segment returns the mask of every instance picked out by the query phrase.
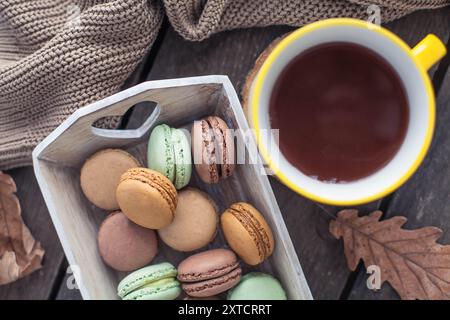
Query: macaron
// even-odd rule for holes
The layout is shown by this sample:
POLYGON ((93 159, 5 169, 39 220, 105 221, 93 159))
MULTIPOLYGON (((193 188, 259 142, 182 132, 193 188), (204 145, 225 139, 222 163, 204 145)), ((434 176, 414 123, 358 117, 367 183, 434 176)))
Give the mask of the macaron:
POLYGON ((227 297, 228 300, 287 300, 286 294, 282 286, 279 281, 270 275, 263 273, 257 272, 253 272, 247 274, 243 276, 239 284, 229 291, 227 297))
POLYGON ((173 220, 177 203, 177 192, 172 182, 159 172, 145 168, 132 168, 125 172, 122 176, 116 191, 116 197, 119 205, 123 213, 133 222, 141 226, 152 229, 160 229, 170 224, 173 220))
POLYGON ((208 297, 216 295, 230 289, 238 283, 240 279, 242 271, 236 256, 231 250, 223 249, 214 249, 195 254, 189 257, 181 262, 178 267, 178 280, 182 282, 182 288, 190 297, 208 297))
POLYGON ((149 168, 158 171, 167 177, 175 186, 178 189, 185 187, 190 181, 192 170, 192 164, 191 149, 189 141, 181 129, 170 128, 167 124, 162 124, 155 127, 152 132, 149 139, 147 153, 148 164, 149 168))
POLYGON ((134 272, 125 277, 118 285, 118 296, 125 300, 174 300, 180 295, 181 291, 179 282, 176 280, 177 270, 172 264, 165 262, 145 267, 134 272))
POLYGON ((221 219, 222 230, 229 245, 236 254, 246 263, 253 266, 260 264, 272 254, 274 249, 274 238, 271 229, 260 212, 250 204, 244 202, 240 202, 232 205, 222 214, 221 219))
POLYGON ((216 235, 219 218, 216 205, 209 195, 195 188, 188 188, 179 192, 177 206, 173 222, 166 227, 158 230, 158 233, 162 241, 172 248, 179 251, 186 252, 199 249, 210 243, 216 235))
POLYGON ((145 266, 151 262, 156 255, 158 250, 156 232, 153 230, 145 228, 138 225, 129 220, 121 211, 116 211, 107 216, 99 228, 98 237, 98 246, 100 254, 106 264, 118 271, 132 271, 145 266))
POLYGON ((81 169, 80 178, 81 189, 88 200, 98 207, 105 210, 111 211, 119 208, 115 192, 120 180, 121 175, 131 168, 140 166, 139 161, 126 151, 119 149, 104 149, 94 154, 86 160, 81 169))
POLYGON ((217 183, 221 179, 227 178, 233 174, 235 166, 235 151, 233 134, 225 122, 220 118, 216 116, 210 116, 199 121, 195 121, 193 125, 191 137, 195 168, 200 178, 206 183, 217 183))

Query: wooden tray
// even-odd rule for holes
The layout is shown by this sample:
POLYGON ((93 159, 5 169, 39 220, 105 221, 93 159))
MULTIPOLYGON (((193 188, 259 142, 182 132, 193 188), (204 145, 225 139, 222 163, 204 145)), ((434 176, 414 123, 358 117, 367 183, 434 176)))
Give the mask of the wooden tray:
MULTIPOLYGON (((160 123, 166 123, 174 127, 189 127, 193 120, 212 114, 222 117, 231 128, 248 130, 248 125, 243 114, 239 100, 231 83, 227 76, 206 76, 200 77, 146 82, 80 109, 73 114, 36 147, 33 153, 34 170, 54 224, 82 295, 84 299, 117 299, 116 290, 118 282, 124 277, 124 273, 117 272, 108 267, 102 262, 97 249, 97 233, 99 225, 106 216, 105 212, 92 205, 82 194, 79 181, 79 172, 84 160, 95 151, 109 147, 123 148, 137 157, 145 165, 146 147, 149 133, 154 126, 160 123), (157 106, 147 120, 137 130, 107 130, 91 127, 96 120, 107 116, 122 115, 132 106, 145 101, 157 102, 157 106)), ((190 184, 207 192, 213 197, 222 211, 232 203, 238 201, 249 201, 263 213, 273 230, 275 238, 275 252, 266 262, 256 268, 244 268, 244 273, 255 269, 273 274, 281 281, 288 294, 289 299, 311 299, 312 297, 268 179, 263 173, 265 169, 260 162, 256 164, 238 165, 233 176, 215 185, 207 185, 201 182, 195 174, 190 184)), ((155 261, 170 261, 176 266, 186 255, 170 249, 159 241, 159 253, 155 261)), ((253 137, 246 139, 238 134, 237 139, 244 142, 246 151, 256 149, 253 137)), ((226 245, 220 231, 210 248, 222 247, 226 245)))

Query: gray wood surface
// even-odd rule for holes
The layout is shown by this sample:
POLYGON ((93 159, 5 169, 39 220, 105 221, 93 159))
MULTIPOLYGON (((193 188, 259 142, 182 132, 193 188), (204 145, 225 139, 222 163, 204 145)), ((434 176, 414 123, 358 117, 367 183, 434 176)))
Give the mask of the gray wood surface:
MULTIPOLYGON (((276 180, 271 178, 271 183, 306 275, 315 299, 394 299, 399 297, 387 284, 377 293, 368 290, 365 284, 367 276, 362 268, 353 274, 347 270, 341 241, 333 240, 328 231, 328 222, 337 213, 337 208, 318 205, 295 194, 276 180)), ((293 29, 288 27, 273 27, 231 31, 218 34, 203 42, 189 42, 183 39, 166 23, 165 28, 156 45, 133 75, 128 85, 147 80, 211 74, 227 74, 239 93, 247 75, 259 53, 274 39, 293 29)), ((386 217, 400 214, 409 217, 407 227, 412 228, 428 225, 433 225, 449 230, 444 233, 443 242, 450 242, 450 203, 447 199, 450 188, 450 134, 445 127, 450 121, 450 77, 447 59, 432 71, 435 83, 439 88, 437 130, 431 150, 425 162, 415 176, 396 193, 383 201, 360 208, 364 214, 378 207, 387 208, 386 217)), ((22 168, 10 171, 17 183, 25 221, 37 239, 41 241, 46 250, 43 269, 13 284, 0 287, 0 299, 50 299, 81 299, 78 290, 68 290, 66 283, 71 274, 66 274, 67 264, 46 208, 41 196, 31 168, 22 168)), ((433 11, 421 11, 388 24, 389 28, 412 45, 431 32, 448 41, 450 29, 450 7, 433 11)), ((133 113, 128 125, 135 126, 145 118, 145 110, 141 108, 133 113)))

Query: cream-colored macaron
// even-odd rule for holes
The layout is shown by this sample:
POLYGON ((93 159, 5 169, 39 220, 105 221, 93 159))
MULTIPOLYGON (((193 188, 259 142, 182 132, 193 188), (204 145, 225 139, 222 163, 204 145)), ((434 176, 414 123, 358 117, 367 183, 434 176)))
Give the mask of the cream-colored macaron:
POLYGON ((213 240, 217 232, 218 218, 217 206, 214 202, 206 193, 194 188, 188 188, 178 193, 178 202, 173 223, 164 228, 157 231, 162 241, 172 248, 179 251, 186 252, 196 250, 205 246, 213 240))
POLYGON ((120 208, 116 199, 116 189, 120 181, 121 175, 131 168, 140 166, 139 161, 126 151, 119 149, 105 149, 97 152, 87 159, 81 169, 80 179, 81 189, 90 202, 102 209, 111 211, 120 208))

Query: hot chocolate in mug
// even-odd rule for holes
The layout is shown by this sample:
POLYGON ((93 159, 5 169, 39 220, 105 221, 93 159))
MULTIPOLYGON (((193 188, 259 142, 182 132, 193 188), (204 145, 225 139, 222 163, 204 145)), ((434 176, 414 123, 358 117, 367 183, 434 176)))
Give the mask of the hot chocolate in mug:
MULTIPOLYGON (((436 36, 430 34, 412 49, 397 36, 384 28, 356 19, 339 18, 324 20, 308 25, 293 32, 280 41, 271 52, 261 67, 252 84, 249 97, 250 121, 254 129, 260 153, 276 176, 291 189, 304 196, 318 202, 343 206, 367 203, 383 197, 397 189, 411 177, 423 160, 431 143, 435 125, 435 97, 433 88, 427 71, 446 54, 446 48, 436 36), (275 136, 278 129, 282 140, 283 124, 279 128, 272 128, 271 113, 271 100, 279 81, 293 61, 314 49, 336 43, 340 44, 357 45, 378 56, 389 65, 401 85, 405 100, 407 123, 398 147, 386 163, 374 172, 355 180, 336 183, 321 180, 300 170, 280 149, 280 144, 269 143, 274 137, 267 139, 267 132, 275 136)), ((296 70, 298 78, 302 76, 302 68, 296 70)), ((299 152, 308 152, 307 148, 297 150, 299 152)), ((315 79, 320 79, 321 75, 319 71, 315 79)), ((314 143, 315 139, 311 139, 310 143, 314 143)))

